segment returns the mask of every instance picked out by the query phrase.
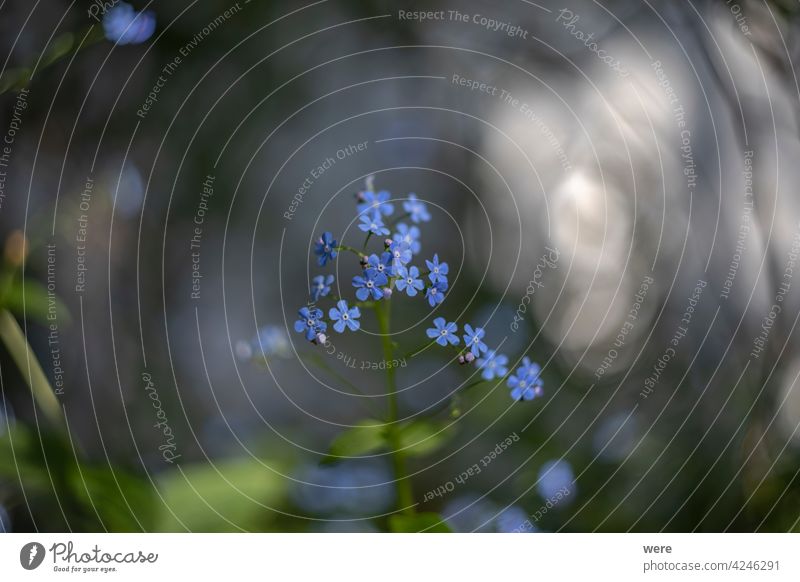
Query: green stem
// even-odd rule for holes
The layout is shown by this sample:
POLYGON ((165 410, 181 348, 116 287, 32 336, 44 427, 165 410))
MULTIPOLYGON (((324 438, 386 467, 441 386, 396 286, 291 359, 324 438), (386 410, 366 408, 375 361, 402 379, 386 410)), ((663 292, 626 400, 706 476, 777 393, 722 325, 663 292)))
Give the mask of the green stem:
MULTIPOLYGON (((391 452, 394 474, 397 486, 398 504, 405 514, 415 514, 413 493, 407 470, 405 454, 402 450, 399 427, 397 422, 399 417, 397 387, 394 367, 387 367, 386 374, 388 389, 388 436, 391 452)), ((376 306, 375 310, 379 326, 385 360, 390 363, 393 359, 394 345, 390 336, 391 301, 387 299, 376 306)))
POLYGON ((408 359, 414 357, 423 351, 432 346, 436 343, 435 338, 434 340, 427 342, 404 356, 404 359, 408 359))
POLYGON ((35 399, 47 418, 58 428, 65 428, 62 408, 46 376, 26 339, 25 335, 16 320, 8 310, 2 309, 0 313, 0 339, 6 348, 28 384, 35 399))
POLYGON ((365 255, 364 254, 364 253, 352 247, 345 245, 338 245, 335 249, 335 250, 340 251, 347 251, 355 254, 360 258, 365 255))

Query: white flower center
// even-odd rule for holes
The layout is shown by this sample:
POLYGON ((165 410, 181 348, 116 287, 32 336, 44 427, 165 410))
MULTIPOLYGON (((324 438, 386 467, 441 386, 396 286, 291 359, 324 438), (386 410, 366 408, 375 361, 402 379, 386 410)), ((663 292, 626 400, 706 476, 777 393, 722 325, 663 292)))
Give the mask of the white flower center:
POLYGON ((349 315, 347 313, 343 313, 342 315, 342 319, 346 321, 347 320, 349 319, 349 315))

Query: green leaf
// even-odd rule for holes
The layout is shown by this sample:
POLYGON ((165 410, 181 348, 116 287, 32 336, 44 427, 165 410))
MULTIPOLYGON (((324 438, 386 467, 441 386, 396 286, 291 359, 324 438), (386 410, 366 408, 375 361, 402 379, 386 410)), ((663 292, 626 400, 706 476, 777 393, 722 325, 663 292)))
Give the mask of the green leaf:
POLYGON ((142 477, 128 472, 120 467, 113 468, 109 465, 103 466, 81 464, 73 466, 68 476, 70 487, 85 509, 87 514, 96 513, 102 524, 109 532, 121 532, 152 531, 155 525, 155 504, 156 498, 150 483, 142 477))
POLYGON ((19 316, 23 317, 23 304, 25 315, 30 319, 42 324, 48 324, 48 315, 51 308, 58 314, 59 322, 67 325, 71 319, 66 306, 57 297, 48 295, 47 288, 37 281, 32 279, 26 279, 23 286, 23 281, 15 277, 2 298, 2 306, 19 316))
POLYGON ((180 471, 174 470, 165 472, 159 481, 159 492, 163 500, 159 505, 158 530, 170 532, 189 530, 194 532, 265 531, 270 530, 269 523, 277 516, 272 509, 284 503, 287 491, 287 480, 280 475, 288 470, 284 463, 268 460, 244 458, 206 464, 202 463, 182 465, 180 471))
POLYGON ((431 453, 438 449, 450 439, 454 432, 450 422, 442 421, 436 421, 420 419, 411 421, 403 424, 400 429, 399 439, 400 445, 406 455, 411 456, 423 456, 431 453))
POLYGON ((73 49, 75 42, 75 38, 72 32, 67 32, 57 37, 48 49, 43 56, 40 67, 43 68, 65 56, 73 49))
POLYGON ((389 517, 389 527, 391 532, 396 533, 451 533, 452 531, 440 515, 435 513, 426 512, 409 515, 403 514, 395 514, 389 517))
POLYGON ((355 426, 343 432, 336 437, 331 445, 328 456, 325 461, 333 461, 341 457, 359 456, 376 451, 386 445, 386 427, 384 423, 376 420, 369 419, 360 422, 355 426))

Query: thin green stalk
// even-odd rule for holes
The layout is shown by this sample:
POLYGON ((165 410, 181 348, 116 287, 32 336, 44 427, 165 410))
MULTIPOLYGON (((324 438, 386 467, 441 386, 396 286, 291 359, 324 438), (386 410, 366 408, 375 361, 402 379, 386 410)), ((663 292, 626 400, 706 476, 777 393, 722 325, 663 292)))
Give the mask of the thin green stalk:
POLYGON ((355 395, 362 397, 364 406, 369 410, 372 415, 377 415, 377 412, 370 402, 370 398, 363 391, 350 381, 327 364, 322 356, 317 353, 310 353, 308 354, 301 354, 300 357, 313 364, 337 378, 341 382, 352 390, 355 395))
POLYGON ((423 351, 432 346, 436 343, 436 340, 432 340, 420 346, 411 352, 410 352, 404 356, 404 359, 408 359, 414 357, 423 351))
POLYGON ((347 251, 353 253, 359 257, 360 259, 364 254, 364 253, 352 247, 345 245, 338 245, 335 249, 335 250, 340 251, 347 251))
MULTIPOLYGON (((403 509, 404 513, 415 514, 413 493, 407 471, 405 454, 402 450, 399 428, 397 421, 399 417, 397 387, 394 367, 387 367, 386 372, 388 391, 388 437, 391 453, 394 474, 397 486, 398 502, 399 507, 403 509)), ((387 299, 376 306, 375 310, 381 335, 384 357, 387 362, 393 361, 393 354, 394 346, 390 336, 391 301, 387 299)))
POLYGON ((0 312, 0 340, 5 346, 30 388, 34 398, 47 418, 58 428, 65 428, 62 408, 46 376, 27 341, 23 331, 11 313, 3 308, 0 312))

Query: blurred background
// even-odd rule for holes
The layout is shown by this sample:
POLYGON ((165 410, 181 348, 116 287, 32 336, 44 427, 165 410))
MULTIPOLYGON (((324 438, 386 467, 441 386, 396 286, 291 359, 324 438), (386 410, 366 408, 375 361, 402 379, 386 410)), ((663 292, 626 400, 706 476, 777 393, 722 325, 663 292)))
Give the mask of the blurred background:
MULTIPOLYGON (((800 240, 797 4, 789 1, 491 1, 409 2, 324 0, 310 4, 261 1, 132 2, 136 21, 109 22, 118 2, 1 2, 0 236, 4 242, 0 378, 0 531, 384 531, 396 502, 390 457, 381 451, 334 463, 326 456, 337 436, 386 403, 383 371, 347 364, 380 359, 375 320, 364 317, 361 334, 334 335, 334 356, 291 330, 313 275, 332 273, 346 283, 359 269, 355 260, 318 269, 312 244, 324 230, 353 247, 360 244, 354 197, 369 176, 400 201, 413 192, 427 204, 433 220, 421 226, 421 257, 437 254, 450 265, 451 288, 437 315, 486 327, 488 343, 516 361, 525 355, 541 364, 545 396, 532 402, 514 402, 502 382, 458 391, 470 373, 431 349, 397 369, 402 419, 428 414, 448 425, 410 465, 414 499, 456 531, 799 531, 800 527, 800 358, 795 328, 800 314, 800 240)), ((396 303, 393 338, 402 354, 418 348, 433 316, 424 299, 396 303)))

